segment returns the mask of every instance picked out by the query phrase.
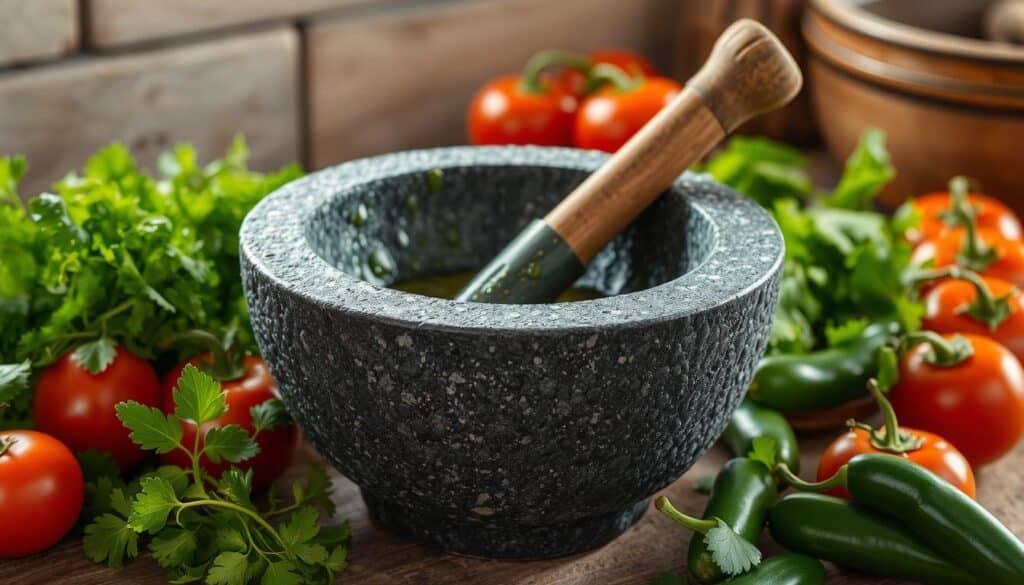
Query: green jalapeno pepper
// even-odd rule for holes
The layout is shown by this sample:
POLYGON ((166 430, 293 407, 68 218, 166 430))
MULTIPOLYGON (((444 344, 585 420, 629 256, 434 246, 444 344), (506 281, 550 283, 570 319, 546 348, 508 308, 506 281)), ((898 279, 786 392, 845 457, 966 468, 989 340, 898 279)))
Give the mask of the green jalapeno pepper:
POLYGON ((799 472, 800 459, 798 443, 792 428, 786 419, 779 412, 762 407, 748 399, 744 399, 741 404, 733 413, 721 439, 736 457, 746 457, 753 447, 753 440, 759 437, 769 437, 775 440, 777 457, 795 472, 799 472))
POLYGON ((778 464, 777 471, 787 482, 800 489, 816 492, 844 486, 860 504, 895 518, 927 545, 988 585, 1019 585, 1024 582, 1024 545, 1010 531, 985 509, 958 489, 923 467, 896 456, 877 454, 862 454, 853 458, 830 479, 815 483, 804 482, 790 472, 784 464, 778 464))
POLYGON ((935 585, 980 585, 980 581, 959 567, 944 559, 897 521, 863 506, 830 496, 807 493, 794 493, 779 500, 769 511, 769 525, 773 538, 786 549, 879 575, 909 579, 935 585))
MULTIPOLYGON (((715 479, 711 496, 703 514, 704 519, 718 518, 725 522, 741 537, 754 544, 763 528, 769 508, 777 496, 776 481, 770 469, 763 464, 740 456, 727 462, 715 479)), ((690 542, 688 553, 688 566, 695 578, 702 583, 718 583, 726 577, 713 559, 704 538, 694 537, 690 542)))
POLYGON ((747 396, 758 404, 784 412, 808 411, 832 408, 864 396, 866 382, 877 372, 877 353, 879 348, 890 340, 896 329, 896 325, 877 323, 867 327, 859 338, 845 344, 808 354, 767 356, 760 361, 747 396))
POLYGON ((810 557, 799 554, 785 554, 764 560, 760 565, 746 573, 728 581, 722 585, 823 585, 825 578, 824 569, 818 561, 810 557))

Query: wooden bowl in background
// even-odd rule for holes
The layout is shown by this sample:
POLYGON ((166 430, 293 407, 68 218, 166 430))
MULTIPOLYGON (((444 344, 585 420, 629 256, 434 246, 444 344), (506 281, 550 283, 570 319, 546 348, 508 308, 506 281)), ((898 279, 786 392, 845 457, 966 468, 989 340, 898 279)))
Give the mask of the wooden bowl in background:
POLYGON ((812 100, 822 135, 836 159, 849 155, 866 126, 885 129, 898 178, 882 194, 883 205, 894 206, 907 197, 945 188, 949 178, 962 173, 979 180, 985 192, 1002 199, 1022 213, 1024 208, 1024 47, 981 39, 983 21, 994 2, 979 0, 810 0, 802 28, 807 43, 812 100))

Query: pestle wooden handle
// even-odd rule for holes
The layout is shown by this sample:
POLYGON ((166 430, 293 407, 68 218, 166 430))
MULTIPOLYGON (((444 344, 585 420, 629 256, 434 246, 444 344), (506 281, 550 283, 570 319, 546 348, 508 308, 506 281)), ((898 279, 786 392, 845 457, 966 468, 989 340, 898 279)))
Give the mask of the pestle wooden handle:
POLYGON ((544 222, 562 237, 584 265, 590 261, 597 252, 622 231, 684 171, 698 161, 729 133, 748 119, 786 104, 798 93, 802 82, 800 70, 788 52, 772 33, 756 21, 745 19, 732 24, 718 39, 706 63, 687 83, 685 89, 599 169, 586 180, 544 218, 544 222))

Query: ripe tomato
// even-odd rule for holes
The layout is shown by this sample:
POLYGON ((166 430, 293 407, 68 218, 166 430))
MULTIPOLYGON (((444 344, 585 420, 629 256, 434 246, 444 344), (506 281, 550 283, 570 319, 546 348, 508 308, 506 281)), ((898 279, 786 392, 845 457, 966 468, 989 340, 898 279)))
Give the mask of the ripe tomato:
MULTIPOLYGON (((906 427, 901 427, 902 431, 910 434, 922 441, 921 448, 903 453, 894 453, 876 448, 872 443, 869 433, 862 429, 853 429, 835 439, 826 449, 822 455, 817 472, 817 479, 821 481, 830 478, 845 464, 856 455, 867 453, 882 453, 904 458, 928 469, 959 489, 973 499, 976 495, 975 476, 968 461, 956 448, 943 438, 935 434, 906 427)), ((853 498, 845 488, 837 488, 826 492, 830 495, 847 499, 853 498)))
POLYGON ((972 305, 977 302, 979 293, 975 285, 965 280, 943 280, 930 289, 924 297, 925 312, 921 325, 924 329, 944 334, 961 333, 970 333, 991 338, 1003 345, 1020 360, 1024 362, 1024 298, 1015 286, 1001 279, 989 277, 980 277, 995 303, 1004 296, 1010 313, 994 329, 965 311, 972 305))
MULTIPOLYGON (((941 219, 941 214, 949 210, 953 203, 951 195, 947 192, 929 194, 912 199, 905 204, 910 206, 920 217, 919 226, 907 232, 907 238, 913 243, 917 243, 925 239, 937 237, 949 231, 949 226, 941 219)), ((976 219, 978 227, 992 230, 1011 240, 1022 240, 1022 226, 1016 214, 1000 201, 994 198, 981 194, 969 193, 965 200, 976 209, 976 219)))
MULTIPOLYGON (((953 444, 975 467, 995 461, 1013 449, 1024 431, 1024 371, 1016 357, 999 343, 985 337, 971 334, 962 334, 973 347, 973 355, 952 366, 931 365, 927 360, 932 348, 926 343, 913 347, 900 360, 900 381, 889 391, 889 398, 901 421, 911 426, 938 434, 953 444)), ((955 336, 945 335, 947 342, 955 336)))
POLYGON ((149 363, 118 346, 114 360, 101 373, 94 375, 72 360, 72 352, 68 352, 42 372, 37 385, 33 405, 33 419, 37 429, 57 438, 75 452, 93 449, 109 453, 124 471, 139 465, 144 457, 144 451, 130 440, 128 431, 116 416, 115 405, 120 402, 131 400, 150 406, 159 406, 161 402, 159 379, 149 363))
MULTIPOLYGON (((263 360, 255 356, 246 356, 244 362, 244 374, 238 379, 220 382, 226 395, 228 411, 218 419, 204 424, 202 428, 203 437, 211 429, 233 424, 239 425, 251 434, 255 431, 249 409, 277 396, 277 388, 263 360)), ((253 469, 253 484, 256 489, 267 487, 291 465, 298 442, 298 428, 293 424, 263 431, 256 437, 261 451, 253 458, 239 463, 221 462, 216 464, 203 457, 201 463, 204 470, 216 478, 232 466, 245 470, 253 469)), ((174 406, 172 393, 184 366, 189 363, 199 366, 199 360, 195 359, 178 365, 166 374, 162 382, 164 400, 163 407, 165 412, 173 412, 174 406)), ((187 456, 178 449, 161 456, 161 462, 187 468, 192 464, 187 456)), ((183 443, 190 446, 195 440, 196 426, 186 422, 183 426, 183 443)))
POLYGON ((502 144, 560 146, 571 146, 573 121, 579 100, 560 84, 541 82, 541 89, 529 90, 524 84, 521 76, 513 75, 499 78, 486 85, 475 95, 468 111, 467 122, 470 142, 475 145, 502 144))
POLYGON ((580 148, 615 152, 682 90, 682 86, 674 80, 660 77, 651 77, 640 80, 638 86, 632 89, 623 90, 611 85, 600 89, 581 104, 576 120, 574 131, 575 145, 580 148))
MULTIPOLYGON (((1017 286, 1024 286, 1024 243, 1009 239, 992 229, 978 228, 978 236, 983 243, 995 250, 996 258, 985 270, 981 271, 983 275, 999 278, 1010 282, 1017 286)), ((932 259, 934 268, 942 268, 958 264, 958 256, 963 248, 965 231, 960 228, 945 233, 937 237, 922 241, 913 251, 911 262, 918 265, 932 259)))
POLYGON ((28 430, 0 431, 0 558, 20 557, 43 551, 58 543, 71 529, 79 516, 84 500, 84 484, 83 475, 76 459, 69 449, 58 440, 44 433, 28 430))

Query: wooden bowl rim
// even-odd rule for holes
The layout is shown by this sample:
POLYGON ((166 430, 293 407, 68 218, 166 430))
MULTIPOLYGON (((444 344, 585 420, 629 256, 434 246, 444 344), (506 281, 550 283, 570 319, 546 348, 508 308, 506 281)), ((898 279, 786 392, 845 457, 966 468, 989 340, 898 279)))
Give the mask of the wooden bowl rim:
POLYGON ((1019 47, 1009 44, 970 38, 920 28, 886 19, 861 8, 846 0, 811 0, 811 8, 837 24, 854 32, 902 47, 945 56, 953 56, 971 60, 1024 66, 1024 47, 1019 47))

